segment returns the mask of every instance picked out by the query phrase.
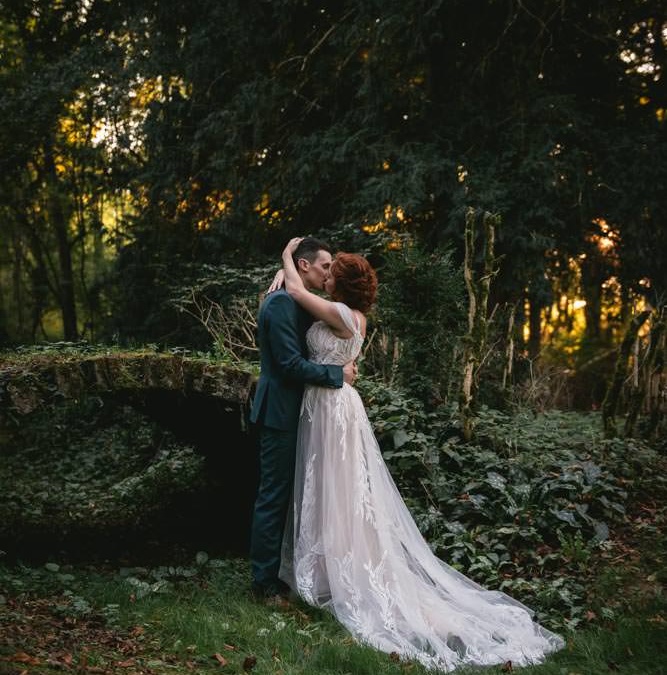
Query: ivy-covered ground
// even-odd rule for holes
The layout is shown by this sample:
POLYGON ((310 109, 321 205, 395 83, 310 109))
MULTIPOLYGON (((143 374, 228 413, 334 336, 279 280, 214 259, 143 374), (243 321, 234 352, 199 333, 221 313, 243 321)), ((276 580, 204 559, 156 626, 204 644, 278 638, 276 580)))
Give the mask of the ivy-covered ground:
MULTIPOLYGON (((264 607, 250 599, 246 557, 227 553, 230 536, 199 500, 211 495, 209 467, 195 448, 183 444, 127 403, 83 399, 74 405, 55 405, 33 413, 30 425, 6 426, 0 451, 0 538, 5 554, 0 560, 0 674, 76 672, 113 673, 219 672, 224 673, 422 673, 419 667, 356 646, 332 619, 297 602, 282 607, 264 607), (178 512, 194 538, 176 540, 173 516, 178 512), (194 533, 213 532, 204 550, 194 533)), ((540 622, 568 637, 568 649, 529 672, 558 675, 602 673, 662 674, 667 662, 667 607, 664 590, 667 575, 667 457, 660 442, 604 437, 597 414, 480 410, 473 443, 461 443, 455 411, 427 412, 415 401, 368 381, 359 383, 385 457, 422 531, 440 556, 485 586, 502 589, 534 608, 540 622)))

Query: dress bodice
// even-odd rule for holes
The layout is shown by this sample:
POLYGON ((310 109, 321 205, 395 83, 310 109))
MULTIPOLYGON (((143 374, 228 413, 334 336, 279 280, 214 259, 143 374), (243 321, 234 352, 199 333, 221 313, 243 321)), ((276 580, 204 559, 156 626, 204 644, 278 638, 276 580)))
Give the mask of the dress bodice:
POLYGON ((349 329, 353 331, 353 335, 349 338, 343 338, 336 336, 324 321, 315 321, 309 329, 306 336, 310 361, 321 364, 343 365, 357 358, 359 354, 364 339, 359 330, 357 322, 351 310, 345 305, 341 303, 336 303, 340 313, 349 329))

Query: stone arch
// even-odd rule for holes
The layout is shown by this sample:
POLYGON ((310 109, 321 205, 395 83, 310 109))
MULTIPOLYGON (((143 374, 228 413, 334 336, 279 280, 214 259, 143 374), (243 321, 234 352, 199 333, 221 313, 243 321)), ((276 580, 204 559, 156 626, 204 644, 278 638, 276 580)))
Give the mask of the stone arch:
POLYGON ((189 537, 192 545, 215 554, 246 554, 248 545, 251 511, 258 478, 256 440, 248 418, 249 405, 257 376, 251 367, 234 367, 206 358, 179 354, 148 352, 58 353, 0 354, 0 448, 12 426, 29 423, 31 415, 44 407, 67 401, 73 403, 91 396, 132 406, 172 433, 179 441, 192 446, 205 457, 205 469, 213 487, 204 502, 191 504, 193 511, 191 519, 183 518, 180 532, 165 526, 165 531, 157 536, 189 537))

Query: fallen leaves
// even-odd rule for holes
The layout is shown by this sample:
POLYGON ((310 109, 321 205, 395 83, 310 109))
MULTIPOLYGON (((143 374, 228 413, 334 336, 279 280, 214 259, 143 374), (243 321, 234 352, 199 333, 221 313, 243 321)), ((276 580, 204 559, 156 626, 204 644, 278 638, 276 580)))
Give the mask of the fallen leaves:
POLYGON ((219 653, 215 653, 212 658, 216 660, 221 666, 225 666, 228 665, 228 660, 223 656, 219 653))
MULTIPOLYGON (((0 663, 12 664, 7 671, 17 675, 32 675, 38 667, 86 675, 161 675, 168 669, 176 668, 181 672, 201 671, 201 661, 184 659, 174 654, 156 653, 155 643, 150 640, 145 626, 136 625, 124 630, 110 628, 102 616, 92 614, 83 616, 62 615, 69 610, 70 599, 65 595, 38 598, 26 596, 6 599, 0 607, 0 624, 2 628, 2 646, 8 655, 0 656, 0 663), (11 615, 11 621, 3 621, 3 609, 11 615)), ((224 674, 232 667, 237 673, 240 665, 246 674, 256 668, 257 656, 240 654, 237 646, 224 642, 220 651, 211 656, 213 668, 219 667, 224 674)), ((197 649, 193 646, 186 650, 192 653, 197 649)), ((6 672, 0 664, 0 673, 6 672)), ((273 659, 278 658, 277 650, 273 659)))
POLYGON ((40 665, 41 662, 39 658, 30 655, 25 652, 21 651, 11 656, 5 657, 2 660, 18 663, 22 663, 30 665, 40 665))
POLYGON ((130 669, 140 670, 146 675, 151 675, 152 670, 141 663, 144 648, 142 641, 145 629, 138 625, 126 632, 115 630, 107 626, 103 617, 93 615, 81 617, 63 616, 62 612, 68 608, 70 600, 65 595, 42 598, 21 597, 7 600, 6 606, 11 613, 12 621, 3 622, 3 647, 16 650, 0 660, 29 667, 46 666, 65 671, 74 670, 83 673, 111 675, 115 672, 126 672, 130 669), (97 656, 95 664, 89 664, 89 652, 94 652, 97 656))
POLYGON ((136 665, 136 659, 132 658, 121 661, 119 661, 115 662, 115 666, 119 667, 120 668, 128 668, 132 667, 136 665))

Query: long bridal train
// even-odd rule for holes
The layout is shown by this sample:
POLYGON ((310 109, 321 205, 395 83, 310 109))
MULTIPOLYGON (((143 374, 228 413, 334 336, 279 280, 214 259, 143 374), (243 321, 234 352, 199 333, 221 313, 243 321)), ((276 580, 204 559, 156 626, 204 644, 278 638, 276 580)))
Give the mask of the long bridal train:
MULTIPOLYGON (((435 556, 420 533, 385 464, 357 390, 346 384, 341 390, 308 386, 304 394, 298 444, 294 499, 284 543, 281 576, 308 604, 330 610, 358 641, 389 653, 393 652, 417 660, 428 667, 449 671, 464 664, 489 665, 510 661, 516 666, 541 662, 547 654, 565 646, 562 638, 534 622, 530 610, 504 593, 486 590, 435 556)), ((344 364, 357 356, 363 342, 351 310, 340 302, 336 305, 354 336, 346 340, 335 336, 326 324, 318 320, 306 334, 312 361, 344 364)))

